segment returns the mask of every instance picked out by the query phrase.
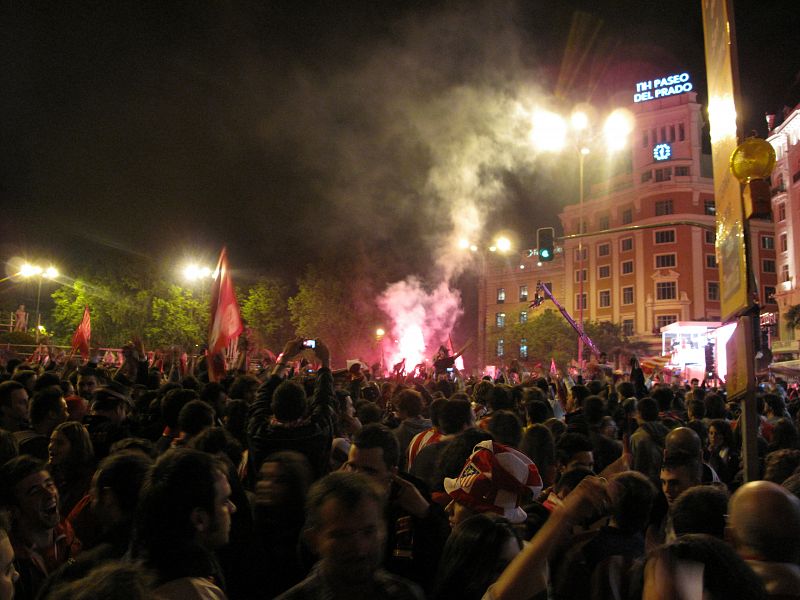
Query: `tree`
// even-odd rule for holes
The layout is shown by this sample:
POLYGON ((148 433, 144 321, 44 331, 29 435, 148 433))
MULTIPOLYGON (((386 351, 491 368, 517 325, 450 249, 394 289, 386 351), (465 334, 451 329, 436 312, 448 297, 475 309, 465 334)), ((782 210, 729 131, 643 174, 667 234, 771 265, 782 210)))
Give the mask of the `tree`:
POLYGON ((84 306, 88 305, 92 316, 92 343, 96 346, 119 347, 135 337, 142 337, 149 347, 166 347, 177 343, 190 351, 205 341, 209 318, 208 291, 197 292, 175 285, 171 285, 143 271, 138 278, 134 272, 120 277, 92 275, 74 280, 73 286, 63 286, 51 294, 55 304, 53 317, 57 325, 55 338, 62 343, 69 344, 73 333, 82 318, 84 306))
POLYGON ((800 327, 800 304, 790 307, 784 314, 787 324, 791 329, 795 329, 800 327))
POLYGON ((298 335, 309 339, 320 338, 328 344, 335 356, 341 358, 354 358, 368 352, 375 324, 380 322, 379 313, 374 301, 376 295, 367 287, 360 284, 359 278, 341 268, 337 270, 310 267, 298 283, 298 292, 288 300, 290 318, 298 335))
POLYGON ((68 343, 83 314, 84 306, 88 305, 92 316, 92 344, 100 346, 119 346, 125 343, 135 335, 141 335, 148 322, 150 307, 150 295, 146 290, 132 289, 128 286, 111 280, 96 279, 76 279, 72 286, 63 286, 51 294, 55 304, 53 315, 56 325, 56 337, 63 343, 68 343))
POLYGON ((175 285, 169 285, 152 296, 150 318, 144 330, 145 338, 149 345, 156 347, 166 347, 176 344, 191 352, 206 341, 210 314, 208 292, 197 292, 175 285))
POLYGON ((261 279, 254 286, 239 295, 242 316, 255 338, 256 343, 277 352, 292 335, 291 325, 289 321, 288 298, 288 287, 278 279, 261 279))
POLYGON ((508 363, 516 359, 528 364, 541 363, 546 369, 551 359, 555 360, 557 364, 564 365, 577 355, 577 335, 560 313, 549 308, 531 317, 524 323, 519 323, 519 313, 511 313, 511 325, 508 318, 503 328, 492 327, 490 333, 493 347, 496 347, 498 340, 502 338, 504 342, 504 362, 508 363), (527 345, 527 358, 520 355, 520 345, 527 345))

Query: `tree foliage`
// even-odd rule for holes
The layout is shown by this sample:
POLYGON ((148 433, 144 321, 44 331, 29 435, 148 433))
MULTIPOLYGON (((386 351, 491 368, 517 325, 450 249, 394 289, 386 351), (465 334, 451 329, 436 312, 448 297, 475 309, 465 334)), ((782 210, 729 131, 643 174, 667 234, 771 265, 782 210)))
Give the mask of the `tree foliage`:
POLYGON ((261 279, 252 287, 245 291, 239 291, 239 299, 242 316, 250 330, 257 344, 265 346, 277 353, 283 345, 293 334, 289 320, 288 299, 288 287, 279 280, 275 279, 261 279))
POLYGON ((366 340, 370 340, 376 323, 380 322, 379 312, 374 302, 375 294, 361 283, 359 279, 351 274, 310 266, 298 283, 298 292, 288 300, 288 306, 291 321, 295 328, 297 335, 307 338, 321 338, 339 358, 353 358, 361 355, 367 350, 364 346, 366 340))
MULTIPOLYGON (((541 363, 544 368, 549 368, 550 359, 554 359, 558 367, 564 367, 572 360, 577 358, 578 342, 578 335, 560 313, 549 308, 532 316, 524 323, 519 323, 519 312, 507 315, 504 328, 498 328, 494 322, 490 328, 490 340, 494 349, 499 339, 504 341, 504 362, 508 363, 515 359, 531 365, 541 363), (520 356, 520 348, 527 345, 527 358, 520 356)), ((611 360, 618 361, 626 355, 642 351, 643 345, 632 341, 623 335, 621 325, 605 321, 603 322, 590 321, 585 324, 585 332, 595 344, 600 352, 605 352, 611 360)), ((584 359, 590 358, 590 352, 586 347, 584 359)))
POLYGON ((157 347, 165 347, 176 344, 190 351, 206 342, 210 312, 208 291, 197 292, 175 285, 169 285, 157 291, 150 299, 150 317, 144 330, 148 344, 157 347))
POLYGON ((209 314, 207 291, 199 292, 166 283, 143 276, 139 278, 128 276, 117 278, 97 275, 75 280, 72 286, 63 286, 51 294, 55 304, 53 315, 56 326, 56 341, 69 344, 72 334, 82 319, 84 307, 88 305, 92 320, 92 344, 98 346, 119 347, 135 337, 142 337, 149 347, 166 347, 173 344, 179 344, 188 350, 205 341, 209 314))

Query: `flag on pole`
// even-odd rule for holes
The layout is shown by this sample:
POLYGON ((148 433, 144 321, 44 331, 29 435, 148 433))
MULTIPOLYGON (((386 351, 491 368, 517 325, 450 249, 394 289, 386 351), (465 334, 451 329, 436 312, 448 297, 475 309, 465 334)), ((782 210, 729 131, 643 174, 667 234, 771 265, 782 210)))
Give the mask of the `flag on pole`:
POLYGON ((71 347, 71 353, 73 353, 77 350, 79 351, 83 359, 88 359, 90 351, 91 325, 90 313, 89 310, 88 305, 86 305, 82 319, 73 336, 71 347))
MULTIPOLYGON (((464 371, 464 362, 462 356, 458 356, 455 360, 455 367, 460 371, 464 371)), ((454 346, 452 340, 451 334, 448 334, 448 351, 451 356, 455 353, 454 346)))
POLYGON ((231 341, 237 339, 243 330, 243 326, 232 280, 229 273, 226 248, 223 247, 220 256, 212 286, 212 294, 210 307, 211 311, 209 327, 208 358, 208 365, 209 381, 219 381, 225 374, 225 361, 224 352, 231 341))

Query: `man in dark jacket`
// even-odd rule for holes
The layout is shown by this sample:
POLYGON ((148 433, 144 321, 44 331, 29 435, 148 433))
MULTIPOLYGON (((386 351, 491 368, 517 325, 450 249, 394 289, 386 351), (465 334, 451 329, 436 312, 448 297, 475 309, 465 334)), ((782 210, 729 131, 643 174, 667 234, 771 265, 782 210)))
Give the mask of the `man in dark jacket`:
POLYGON ((317 373, 314 393, 309 407, 305 389, 296 382, 282 380, 288 361, 306 349, 301 338, 287 343, 269 380, 260 386, 255 401, 251 407, 248 423, 248 435, 255 458, 257 469, 269 454, 281 450, 292 450, 305 454, 314 470, 315 479, 327 473, 334 432, 334 405, 335 399, 328 347, 317 339, 313 352, 323 365, 317 373))

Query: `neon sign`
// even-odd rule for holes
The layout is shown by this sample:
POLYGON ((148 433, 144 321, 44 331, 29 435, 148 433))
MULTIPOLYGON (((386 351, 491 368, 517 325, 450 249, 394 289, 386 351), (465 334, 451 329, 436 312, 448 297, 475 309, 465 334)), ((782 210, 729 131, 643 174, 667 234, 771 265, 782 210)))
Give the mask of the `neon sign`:
POLYGON ((637 103, 680 94, 692 91, 693 86, 688 73, 682 73, 636 83, 636 92, 633 97, 634 103, 637 103))
POLYGON ((653 154, 654 160, 659 161, 668 160, 671 156, 671 148, 670 144, 664 143, 655 145, 653 149, 653 154))

